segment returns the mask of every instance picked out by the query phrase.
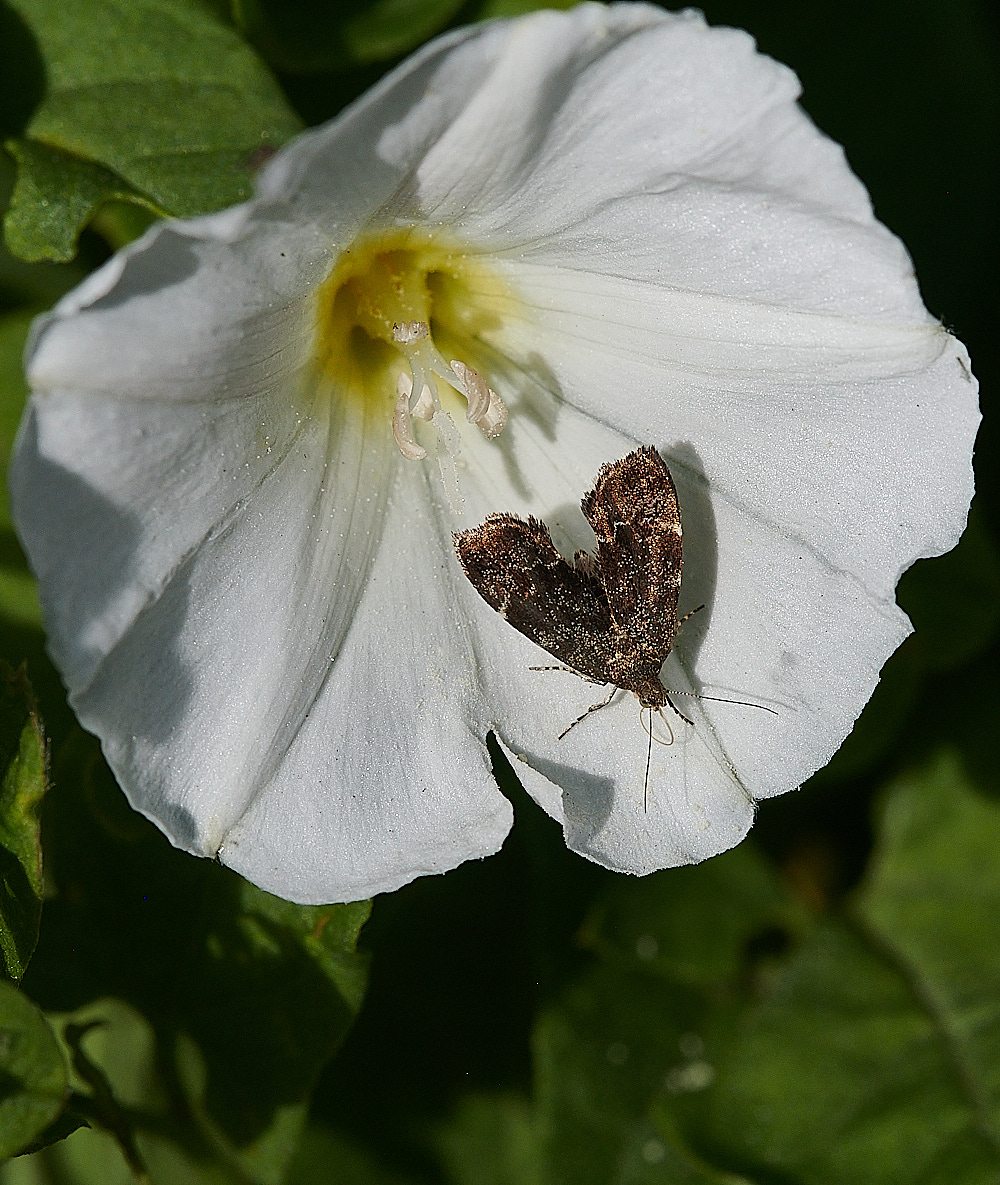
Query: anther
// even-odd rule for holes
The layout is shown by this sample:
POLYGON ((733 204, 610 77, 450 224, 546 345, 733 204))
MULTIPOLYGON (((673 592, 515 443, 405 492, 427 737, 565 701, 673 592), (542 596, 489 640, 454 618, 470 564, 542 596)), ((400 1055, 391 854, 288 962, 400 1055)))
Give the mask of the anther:
POLYGON ((460 381, 468 399, 467 420, 473 423, 477 423, 487 411, 490 403, 490 391, 486 383, 478 372, 459 360, 451 360, 450 367, 460 381))
POLYGON ((496 393, 491 388, 489 392, 490 400, 488 408, 481 418, 477 421, 477 425, 488 439, 494 439, 501 434, 507 422, 508 414, 506 406, 496 393))
POLYGON ((393 436, 400 451, 404 458, 412 460, 421 460, 427 456, 426 450, 418 444, 413 434, 409 401, 412 391, 412 381, 407 374, 401 373, 397 379, 397 396, 392 423, 393 436))
POLYGON ((476 424, 487 438, 492 439, 500 435, 507 421, 508 414, 505 406, 499 396, 489 387, 479 372, 459 360, 452 360, 450 364, 451 368, 460 381, 468 399, 467 420, 476 424))

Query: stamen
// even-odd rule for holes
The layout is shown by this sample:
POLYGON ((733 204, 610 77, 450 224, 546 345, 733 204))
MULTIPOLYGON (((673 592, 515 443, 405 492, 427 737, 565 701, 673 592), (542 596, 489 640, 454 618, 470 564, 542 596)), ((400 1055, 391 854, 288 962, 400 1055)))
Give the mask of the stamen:
POLYGON ((488 439, 494 439, 502 433, 508 418, 508 412, 506 406, 500 398, 493 390, 489 389, 490 402, 488 408, 477 424, 480 429, 488 439))
POLYGON ((413 435, 412 418, 436 423, 440 440, 450 454, 457 455, 459 436, 447 433, 442 419, 435 418, 442 409, 433 383, 440 377, 465 395, 468 402, 467 419, 478 426, 488 440, 498 437, 504 428, 508 417, 507 408, 478 371, 457 359, 446 365, 431 338, 428 321, 394 322, 392 330, 393 341, 402 347, 409 365, 409 374, 401 372, 397 379, 397 399, 393 419, 393 433, 402 454, 409 459, 421 459, 427 455, 413 435), (410 406, 414 388, 420 391, 419 398, 410 406))
POLYGON ((498 395, 490 388, 478 372, 459 360, 452 360, 450 366, 459 380, 468 398, 467 421, 476 424, 488 439, 494 439, 501 434, 506 424, 508 416, 507 409, 498 395))
POLYGON ((490 401, 490 392, 486 383, 478 372, 459 360, 451 360, 450 367, 458 378, 468 399, 467 420, 472 423, 477 423, 488 410, 490 401))
POLYGON ((428 385, 424 384, 419 398, 416 403, 410 410, 411 416, 429 422, 433 419, 437 410, 431 389, 428 385))
POLYGON ((412 391, 412 380, 403 372, 397 377, 397 400, 395 405, 392 423, 393 436, 401 453, 406 459, 419 460, 426 458, 427 454, 426 450, 418 444, 413 434, 409 401, 412 391))

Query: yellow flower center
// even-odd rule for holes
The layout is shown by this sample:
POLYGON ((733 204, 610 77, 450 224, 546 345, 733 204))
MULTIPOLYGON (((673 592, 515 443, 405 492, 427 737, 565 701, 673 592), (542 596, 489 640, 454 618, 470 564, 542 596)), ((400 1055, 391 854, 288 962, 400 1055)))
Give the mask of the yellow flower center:
POLYGON ((518 303, 500 279, 476 255, 438 233, 406 227, 361 237, 343 252, 334 270, 318 289, 317 361, 339 393, 363 400, 371 409, 384 408, 401 452, 413 460, 426 454, 413 435, 412 418, 430 420, 443 410, 458 408, 459 395, 468 400, 466 415, 488 438, 500 434, 506 419, 506 408, 490 385, 493 353, 488 341, 518 310, 518 303))

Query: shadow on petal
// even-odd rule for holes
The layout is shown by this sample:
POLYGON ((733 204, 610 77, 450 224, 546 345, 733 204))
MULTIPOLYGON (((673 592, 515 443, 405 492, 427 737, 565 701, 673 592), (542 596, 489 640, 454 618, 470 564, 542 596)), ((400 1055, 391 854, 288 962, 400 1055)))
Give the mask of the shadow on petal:
POLYGON ((141 537, 140 523, 134 514, 115 505, 78 475, 49 459, 40 449, 37 409, 32 408, 24 426, 12 474, 11 492, 26 553, 39 580, 50 643, 72 692, 85 685, 116 639, 110 621, 135 579, 135 553, 141 537))
POLYGON ((520 751, 517 756, 525 763, 561 789, 566 843, 573 850, 586 850, 590 841, 605 825, 611 814, 615 792, 615 782, 610 778, 594 775, 575 767, 520 751))
MULTIPOLYGON (((493 366, 504 379, 502 392, 511 418, 526 419, 536 426, 545 440, 555 442, 556 426, 565 401, 562 389, 554 372, 539 354, 533 352, 522 366, 499 354, 491 355, 493 366)), ((516 439, 510 432, 503 434, 496 443, 501 451, 508 480, 521 497, 531 500, 534 484, 522 470, 517 454, 516 439)))
POLYGON ((709 483, 698 451, 691 442, 682 442, 659 450, 665 456, 675 483, 681 508, 683 536, 683 563, 679 613, 681 617, 703 605, 704 609, 682 626, 678 636, 678 649, 682 652, 687 668, 693 669, 711 620, 716 592, 718 564, 718 541, 715 515, 711 500, 709 483))
MULTIPOLYGON (((141 611, 100 667, 92 683, 73 703, 85 725, 102 737, 131 737, 132 743, 141 740, 158 747, 168 743, 185 717, 192 692, 192 679, 188 662, 181 657, 178 640, 188 621, 190 560, 171 580, 160 596, 141 611)), ((158 808, 158 819, 164 812, 158 808)))
POLYGON ((137 257, 132 257, 124 268, 117 282, 109 292, 93 301, 88 307, 92 309, 109 310, 125 305, 135 298, 154 293, 159 294, 165 289, 182 283, 194 275, 201 263, 194 240, 164 227, 141 253, 142 266, 128 266, 137 257))

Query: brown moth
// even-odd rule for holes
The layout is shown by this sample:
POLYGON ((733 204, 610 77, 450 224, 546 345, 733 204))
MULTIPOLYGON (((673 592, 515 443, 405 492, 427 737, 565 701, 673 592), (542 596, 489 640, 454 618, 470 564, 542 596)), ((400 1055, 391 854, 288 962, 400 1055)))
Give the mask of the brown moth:
POLYGON ((454 535, 455 546, 464 571, 482 598, 515 628, 575 672, 594 682, 613 685, 611 696, 588 711, 605 706, 619 688, 634 693, 643 709, 658 710, 668 704, 679 715, 660 679, 660 670, 676 639, 682 559, 682 529, 677 495, 668 467, 654 448, 644 447, 602 467, 580 506, 597 537, 596 556, 580 551, 571 564, 557 552, 547 528, 540 520, 503 513, 490 515, 480 526, 454 535))

